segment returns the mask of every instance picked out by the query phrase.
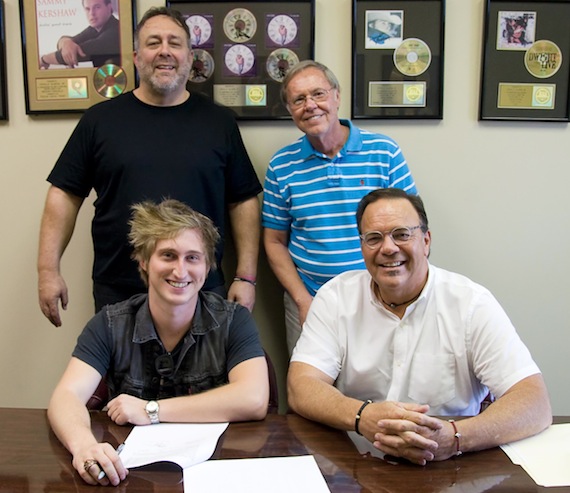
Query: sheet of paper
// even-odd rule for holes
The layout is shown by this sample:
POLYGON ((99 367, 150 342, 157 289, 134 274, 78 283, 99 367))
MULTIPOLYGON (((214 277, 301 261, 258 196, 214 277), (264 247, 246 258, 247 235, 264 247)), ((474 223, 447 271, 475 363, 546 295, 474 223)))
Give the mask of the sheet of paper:
POLYGON ((504 445, 501 447, 514 464, 520 465, 538 485, 549 487, 570 486, 570 423, 553 425, 543 432, 537 435, 519 441, 504 445))
POLYGON ((183 470, 185 493, 200 491, 206 491, 210 493, 275 493, 325 493, 330 491, 318 466, 313 456, 306 456, 221 460, 211 460, 183 470))
POLYGON ((124 447, 121 453, 121 459, 126 468, 132 468, 163 461, 173 462, 184 468, 204 461, 210 458, 214 451, 218 440, 227 427, 228 423, 185 424, 171 423, 161 423, 156 425, 140 426, 135 426, 126 439, 124 447))

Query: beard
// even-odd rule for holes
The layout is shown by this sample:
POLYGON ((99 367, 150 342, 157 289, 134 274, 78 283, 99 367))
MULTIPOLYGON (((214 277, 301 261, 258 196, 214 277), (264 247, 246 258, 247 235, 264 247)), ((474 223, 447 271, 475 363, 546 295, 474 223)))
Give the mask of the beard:
POLYGON ((174 75, 170 77, 163 77, 154 73, 154 68, 152 64, 148 64, 141 62, 138 67, 138 70, 141 81, 150 86, 151 89, 158 94, 165 95, 174 92, 182 86, 185 87, 187 81, 188 81, 191 68, 191 62, 185 62, 179 65, 174 75))

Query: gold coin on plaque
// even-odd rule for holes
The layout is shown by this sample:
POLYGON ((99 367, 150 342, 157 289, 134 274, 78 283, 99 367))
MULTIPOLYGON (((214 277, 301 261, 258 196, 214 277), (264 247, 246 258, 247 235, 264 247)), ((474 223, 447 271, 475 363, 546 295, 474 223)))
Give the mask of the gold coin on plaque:
POLYGON ((429 68, 431 61, 431 52, 428 45, 422 40, 417 38, 406 38, 394 51, 393 58, 395 67, 404 75, 411 76, 417 76, 422 74, 429 68))
POLYGON ((535 77, 540 78, 549 78, 558 72, 562 64, 562 54, 560 48, 553 42, 549 40, 538 40, 530 46, 530 48, 525 52, 524 63, 528 72, 535 77))
POLYGON ((93 83, 96 91, 101 95, 107 98, 112 98, 118 96, 125 90, 127 82, 124 70, 119 66, 112 64, 107 64, 98 68, 95 72, 93 78, 93 83))

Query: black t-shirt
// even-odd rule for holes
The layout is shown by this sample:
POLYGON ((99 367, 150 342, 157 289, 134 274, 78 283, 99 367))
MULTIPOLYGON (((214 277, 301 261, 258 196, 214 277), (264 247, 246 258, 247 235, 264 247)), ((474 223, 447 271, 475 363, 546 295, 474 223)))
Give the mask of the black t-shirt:
MULTIPOLYGON (((92 189, 96 190, 95 212, 92 229, 95 257, 93 269, 93 279, 98 282, 143 287, 135 262, 130 258, 131 250, 127 238, 131 204, 145 200, 159 202, 166 198, 178 199, 211 218, 219 229, 220 235, 225 237, 227 205, 257 196, 262 189, 244 145, 236 122, 229 110, 214 104, 203 96, 193 93, 185 103, 171 107, 151 106, 141 102, 130 92, 92 107, 83 115, 48 178, 51 184, 77 196, 87 197, 92 189)), ((218 269, 210 274, 205 286, 207 290, 224 284, 223 273, 218 269)), ((218 267, 222 259, 223 240, 217 247, 218 267)))

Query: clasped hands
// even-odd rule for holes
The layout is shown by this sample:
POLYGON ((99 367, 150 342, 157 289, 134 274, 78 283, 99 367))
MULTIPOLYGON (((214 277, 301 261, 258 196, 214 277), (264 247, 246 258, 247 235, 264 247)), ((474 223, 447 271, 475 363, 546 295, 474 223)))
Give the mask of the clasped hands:
POLYGON ((428 416, 429 406, 416 404, 389 401, 374 403, 366 407, 362 414, 360 424, 360 431, 377 449, 388 455, 404 458, 418 465, 425 465, 429 462, 445 460, 454 455, 454 432, 451 424, 438 418, 428 416))

